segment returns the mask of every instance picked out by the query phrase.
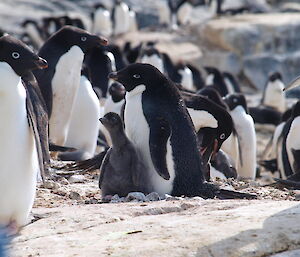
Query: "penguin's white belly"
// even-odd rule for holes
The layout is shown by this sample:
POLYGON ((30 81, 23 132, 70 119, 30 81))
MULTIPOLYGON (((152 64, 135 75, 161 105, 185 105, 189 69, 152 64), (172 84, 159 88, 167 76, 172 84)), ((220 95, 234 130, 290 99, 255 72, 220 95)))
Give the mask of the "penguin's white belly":
POLYGON ((77 46, 73 46, 71 49, 60 58, 56 66, 56 71, 53 78, 52 83, 52 92, 53 96, 52 111, 51 116, 49 122, 49 136, 51 141, 56 144, 60 145, 64 145, 66 140, 71 119, 72 112, 74 103, 80 82, 80 73, 84 55, 81 49, 77 46))
POLYGON ((187 3, 184 3, 179 9, 177 13, 177 16, 180 23, 184 25, 188 23, 190 21, 191 11, 192 13, 192 8, 191 4, 187 3))
POLYGON ((155 55, 148 56, 144 55, 141 59, 141 63, 147 63, 152 65, 158 69, 161 73, 164 73, 164 69, 163 62, 161 58, 155 54, 155 55))
POLYGON ((125 33, 129 30, 130 23, 129 10, 128 6, 124 3, 119 4, 121 5, 116 6, 115 13, 115 21, 114 34, 117 35, 125 33))
POLYGON ((236 92, 235 91, 234 87, 231 82, 226 76, 224 79, 224 80, 228 93, 228 94, 232 94, 236 92))
POLYGON ((205 85, 206 83, 206 87, 207 86, 215 84, 213 83, 214 79, 214 75, 213 74, 209 74, 206 78, 205 85))
POLYGON ((227 180, 226 176, 223 173, 216 169, 211 165, 210 166, 210 178, 213 180, 220 179, 227 180))
POLYGON ((169 24, 170 22, 170 17, 171 13, 166 1, 155 1, 156 6, 158 10, 159 16, 159 22, 162 24, 169 24))
POLYGON ((150 181, 147 183, 151 183, 153 190, 161 195, 166 194, 171 194, 173 187, 173 183, 175 176, 174 164, 173 160, 172 149, 170 142, 170 138, 167 142, 167 153, 166 157, 168 170, 170 174, 170 179, 168 180, 163 179, 157 172, 154 167, 151 156, 149 146, 150 128, 145 118, 142 107, 142 93, 145 89, 145 85, 140 85, 130 92, 126 94, 125 117, 125 130, 128 137, 139 151, 142 158, 144 162, 148 172, 150 181))
POLYGON ((136 20, 136 13, 133 11, 129 11, 129 32, 133 32, 138 30, 138 28, 136 20))
MULTIPOLYGON (((123 105, 125 101, 126 100, 121 100, 121 101, 116 103, 114 102, 113 101, 111 95, 109 95, 105 102, 104 106, 104 110, 103 115, 104 115, 107 113, 112 112, 117 113, 120 117, 121 115, 121 110, 123 105)), ((103 133, 109 146, 112 146, 112 141, 110 137, 110 135, 106 128, 104 127, 102 123, 100 125, 100 129, 103 133)))
POLYGON ((39 170, 39 166, 34 137, 32 130, 28 125, 26 107, 26 91, 22 84, 20 79, 9 66, 9 71, 14 73, 9 75, 17 77, 19 81, 2 76, 3 69, 1 62, 0 67, 0 74, 1 78, 0 87, 0 159, 1 166, 0 173, 0 225, 6 225, 13 220, 19 226, 25 225, 32 207, 35 195, 36 183, 37 174, 39 170))
POLYGON ((98 98, 92 88, 92 86, 88 79, 84 76, 81 76, 80 84, 74 105, 69 129, 67 139, 65 144, 66 146, 73 147, 79 150, 83 150, 89 153, 91 158, 94 154, 96 149, 99 127, 100 110, 100 106, 98 98))
POLYGON ((221 147, 221 148, 226 154, 230 156, 233 161, 233 165, 238 171, 239 155, 239 148, 237 136, 232 133, 223 143, 221 147))
POLYGON ((108 10, 105 10, 101 8, 100 8, 95 12, 94 16, 93 33, 96 34, 102 34, 103 36, 110 37, 112 34, 112 24, 110 14, 108 10))
POLYGON ((231 111, 231 113, 240 142, 242 151, 242 165, 239 161, 238 170, 238 175, 243 178, 255 179, 256 173, 256 136, 254 124, 253 120, 251 116, 247 114, 241 106, 237 106, 236 108, 231 111))
POLYGON ((193 83, 193 77, 192 73, 190 69, 186 67, 184 70, 179 70, 180 75, 181 73, 182 78, 181 83, 183 87, 187 89, 192 91, 195 90, 193 83))
POLYGON ((289 132, 287 136, 286 143, 286 148, 290 165, 294 173, 296 172, 293 168, 294 160, 295 162, 294 157, 292 153, 292 149, 296 150, 300 150, 300 139, 299 135, 300 127, 300 117, 296 117, 293 121, 289 132))
POLYGON ((283 122, 279 124, 276 128, 273 135, 272 146, 272 148, 270 156, 271 159, 275 158, 279 158, 277 156, 277 151, 278 141, 281 134, 284 126, 285 124, 285 122, 283 122))
POLYGON ((283 91, 284 86, 282 82, 280 80, 276 80, 273 82, 268 82, 268 85, 266 89, 265 96, 263 103, 264 105, 272 107, 276 109, 281 112, 284 112, 286 108, 285 95, 283 91))

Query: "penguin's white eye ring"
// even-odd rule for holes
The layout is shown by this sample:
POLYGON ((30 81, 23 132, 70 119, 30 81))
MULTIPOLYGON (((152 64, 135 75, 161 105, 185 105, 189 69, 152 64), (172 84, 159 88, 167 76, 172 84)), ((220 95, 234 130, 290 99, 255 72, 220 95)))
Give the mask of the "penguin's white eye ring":
POLYGON ((81 37, 81 41, 83 41, 83 42, 87 40, 87 37, 83 36, 81 37))
POLYGON ((220 138, 222 141, 225 137, 225 134, 223 132, 220 136, 220 138))
POLYGON ((235 97, 233 100, 234 103, 237 103, 238 101, 235 97))
POLYGON ((12 55, 12 56, 14 59, 18 59, 20 56, 21 55, 17 52, 13 52, 12 55))
POLYGON ((140 75, 138 74, 134 74, 133 77, 134 78, 138 79, 139 77, 140 79, 140 75))

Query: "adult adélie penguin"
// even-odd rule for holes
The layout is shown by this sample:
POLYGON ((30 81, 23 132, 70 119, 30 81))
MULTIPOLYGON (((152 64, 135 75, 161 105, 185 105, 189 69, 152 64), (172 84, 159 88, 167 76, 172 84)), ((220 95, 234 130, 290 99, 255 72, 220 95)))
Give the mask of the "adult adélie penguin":
POLYGON ((88 50, 99 45, 107 45, 107 39, 93 35, 86 31, 72 26, 65 26, 50 37, 39 51, 39 55, 47 60, 48 64, 48 68, 42 71, 38 71, 34 72, 47 106, 49 117, 49 135, 51 142, 52 142, 58 145, 64 145, 67 137, 69 127, 74 103, 80 82, 81 69, 84 55, 88 50))
POLYGON ((239 177, 246 179, 255 179, 256 173, 256 136, 254 124, 252 117, 248 113, 247 105, 246 100, 243 94, 234 93, 236 94, 231 94, 225 97, 225 100, 228 105, 230 109, 230 113, 233 119, 241 150, 239 155, 240 160, 238 164, 238 173, 239 177))
POLYGON ((150 178, 154 190, 160 194, 165 194, 193 196, 198 195, 206 198, 210 198, 215 196, 232 198, 238 194, 238 197, 248 197, 245 195, 241 196, 240 193, 220 189, 215 186, 204 181, 203 170, 203 166, 196 136, 196 133, 184 102, 179 92, 174 83, 169 80, 156 68, 148 64, 135 63, 128 66, 124 69, 110 74, 110 78, 114 79, 123 84, 126 90, 126 102, 124 115, 125 129, 128 137, 132 142, 140 154, 150 178))
POLYGON ((0 227, 8 226, 14 229, 18 229, 27 223, 27 220, 34 201, 38 171, 43 168, 40 161, 42 157, 38 132, 38 128, 36 122, 36 114, 34 109, 26 87, 23 83, 21 77, 27 75, 28 72, 35 69, 42 69, 47 67, 47 62, 34 53, 25 44, 9 35, 0 38, 0 75, 1 79, 0 84, 0 120, 1 124, 0 131, 0 160, 1 164, 0 177, 0 227))

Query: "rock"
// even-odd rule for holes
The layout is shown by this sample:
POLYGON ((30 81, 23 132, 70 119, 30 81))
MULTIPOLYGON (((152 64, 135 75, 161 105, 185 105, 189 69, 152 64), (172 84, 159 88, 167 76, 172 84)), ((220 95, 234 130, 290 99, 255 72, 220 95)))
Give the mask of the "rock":
POLYGON ((50 180, 46 180, 43 185, 44 188, 51 189, 58 189, 60 186, 58 183, 50 180))
POLYGON ((78 193, 74 191, 71 191, 69 194, 69 198, 73 200, 81 200, 81 195, 78 193))
POLYGON ((286 251, 273 255, 269 256, 271 257, 299 257, 300 255, 300 251, 299 249, 297 250, 286 251))
POLYGON ((134 201, 141 202, 145 202, 146 200, 146 198, 144 194, 140 192, 131 192, 126 196, 125 201, 127 202, 134 201))
POLYGON ((175 201, 184 200, 184 198, 182 197, 177 197, 166 194, 165 195, 165 200, 168 201, 175 201))
POLYGON ((117 193, 116 195, 115 193, 115 195, 111 197, 110 203, 119 203, 120 202, 120 198, 117 193))
POLYGON ((146 201, 157 201, 161 200, 161 199, 158 193, 156 192, 151 192, 150 194, 146 195, 146 201))
POLYGON ((84 183, 85 179, 86 178, 82 175, 73 175, 68 179, 70 183, 84 183))

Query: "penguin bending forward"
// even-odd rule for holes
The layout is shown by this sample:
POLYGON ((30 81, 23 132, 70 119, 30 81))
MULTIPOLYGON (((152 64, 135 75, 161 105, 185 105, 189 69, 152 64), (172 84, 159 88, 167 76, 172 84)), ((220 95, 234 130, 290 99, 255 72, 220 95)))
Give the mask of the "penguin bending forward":
POLYGON ((26 224, 31 209, 34 201, 38 171, 44 167, 39 167, 40 162, 38 158, 42 158, 40 143, 36 121, 35 113, 28 92, 22 82, 21 77, 25 75, 32 70, 37 69, 42 69, 47 67, 47 62, 32 52, 32 50, 20 41, 8 35, 0 37, 0 120, 1 124, 0 129, 0 160, 1 164, 0 177, 0 227, 11 226, 17 229, 26 224))

